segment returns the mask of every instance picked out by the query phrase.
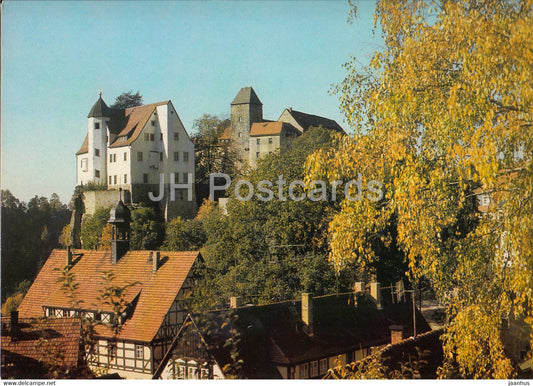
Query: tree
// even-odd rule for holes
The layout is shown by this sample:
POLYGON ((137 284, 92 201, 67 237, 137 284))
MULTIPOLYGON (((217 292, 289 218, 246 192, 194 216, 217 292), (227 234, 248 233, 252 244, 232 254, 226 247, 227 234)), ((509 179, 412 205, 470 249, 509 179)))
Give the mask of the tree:
POLYGON ((154 250, 159 248, 163 241, 164 237, 164 225, 156 215, 156 213, 154 209, 150 207, 141 207, 131 211, 131 228, 130 245, 132 250, 154 250))
POLYGON ((308 162, 307 178, 352 179, 362 172, 366 181, 373 179, 383 183, 384 197, 377 203, 369 200, 345 201, 330 223, 331 259, 339 270, 349 261, 364 267, 377 259, 370 240, 378 238, 390 243, 395 240, 408 259, 410 276, 415 280, 423 275, 430 279, 440 300, 447 303, 451 321, 444 336, 447 365, 457 364, 459 372, 465 377, 506 378, 514 374, 501 337, 501 318, 517 318, 533 327, 533 221, 533 167, 533 84, 525 79, 532 79, 533 3, 525 1, 508 2, 492 1, 405 1, 378 1, 376 15, 383 32, 385 49, 374 54, 369 66, 361 67, 354 57, 346 66, 349 75, 337 88, 345 115, 356 131, 355 139, 342 138, 334 151, 318 151, 308 162), (475 194, 478 190, 490 193, 493 202, 488 215, 478 214, 475 194), (389 230, 393 218, 398 235, 392 235, 389 230))
POLYGON ((16 289, 17 284, 24 280, 32 280, 46 259, 53 248, 57 247, 62 228, 68 223, 69 213, 67 207, 60 202, 57 194, 52 194, 50 201, 46 198, 36 196, 27 204, 17 199, 7 190, 2 190, 1 240, 2 286, 2 300, 12 294, 16 289))
POLYGON ((81 231, 81 237, 82 245, 84 249, 93 249, 98 247, 102 232, 108 221, 111 207, 106 208, 102 207, 97 209, 96 209, 94 214, 83 221, 81 231))
POLYGON ((106 223, 102 231, 99 241, 100 248, 106 250, 111 250, 111 243, 113 236, 112 230, 112 226, 110 223, 106 223))
POLYGON ((196 178, 197 182, 205 184, 209 183, 209 173, 225 173, 234 176, 238 170, 235 165, 237 157, 235 151, 230 147, 219 143, 219 139, 231 123, 230 119, 223 119, 205 113, 201 118, 197 119, 193 122, 193 130, 192 140, 195 146, 196 174, 196 178))
POLYGON ((124 92, 115 98, 115 103, 109 107, 116 109, 123 109, 137 106, 141 106, 143 102, 143 98, 138 91, 134 94, 131 90, 127 92, 124 92))
POLYGON ((165 229, 165 239, 162 248, 171 251, 188 251, 199 250, 206 240, 206 236, 201 222, 199 219, 189 220, 184 220, 178 217, 166 224, 165 229))
MULTIPOLYGON (((264 303, 296 298, 303 291, 309 291, 318 295, 333 292, 337 289, 348 290, 353 283, 352 272, 346 271, 337 277, 331 264, 327 263, 327 227, 332 209, 336 204, 331 202, 293 201, 289 200, 283 201, 276 199, 266 203, 254 198, 248 201, 237 201, 234 192, 235 180, 230 190, 226 216, 214 203, 204 203, 198 214, 208 239, 201 250, 208 267, 205 288, 199 288, 203 296, 195 296, 205 300, 205 308, 226 303, 230 296, 243 296, 249 301, 264 303)), ((273 154, 260 161, 256 169, 243 176, 255 186, 262 180, 277 181, 280 174, 287 182, 303 178, 306 157, 316 149, 329 149, 332 145, 334 134, 326 129, 316 128, 308 131, 294 141, 292 147, 285 152, 273 154)), ((284 185, 284 194, 287 198, 288 183, 284 185)))

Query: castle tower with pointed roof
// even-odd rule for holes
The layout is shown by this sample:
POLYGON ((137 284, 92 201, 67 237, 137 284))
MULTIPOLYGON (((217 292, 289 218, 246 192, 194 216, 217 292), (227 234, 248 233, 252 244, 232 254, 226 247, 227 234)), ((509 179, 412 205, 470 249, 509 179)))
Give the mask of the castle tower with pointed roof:
POLYGON ((262 122, 263 118, 262 104, 252 87, 243 87, 236 96, 231 104, 231 141, 235 144, 241 160, 249 160, 249 138, 250 130, 253 123, 262 122))
POLYGON ((106 128, 111 116, 111 110, 104 101, 101 95, 91 109, 88 116, 87 155, 80 166, 80 177, 85 179, 90 180, 99 185, 105 184, 107 177, 106 171, 107 145, 107 132, 106 128))

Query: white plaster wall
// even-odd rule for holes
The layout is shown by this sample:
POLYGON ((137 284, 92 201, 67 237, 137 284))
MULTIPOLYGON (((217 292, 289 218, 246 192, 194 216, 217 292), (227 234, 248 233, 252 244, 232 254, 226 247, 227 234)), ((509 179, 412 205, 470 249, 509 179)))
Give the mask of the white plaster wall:
POLYGON ((108 188, 115 189, 121 188, 130 190, 131 184, 131 150, 130 146, 121 146, 123 147, 109 148, 108 151, 107 160, 108 188), (117 175, 117 182, 115 185, 113 177, 111 182, 111 184, 108 177, 117 175), (116 161, 112 162, 111 163, 110 159, 111 154, 116 156, 116 161), (124 183, 124 175, 128 176, 127 177, 127 181, 128 182, 124 183), (124 154, 126 154, 126 160, 124 160, 124 154))
POLYGON ((90 180, 99 183, 105 183, 107 180, 106 166, 107 148, 107 122, 110 118, 94 118, 92 117, 88 119, 88 165, 91 172, 92 179, 90 180), (100 170, 100 178, 94 178, 94 170, 100 170), (100 153, 100 156, 95 156, 95 149, 99 149, 100 153), (97 131, 95 127, 95 123, 100 123, 100 127, 97 131))
POLYGON ((193 183, 194 181, 195 164, 194 155, 194 145, 190 139, 186 130, 172 104, 169 101, 169 104, 164 106, 159 106, 158 109, 166 108, 166 115, 168 122, 167 130, 164 134, 164 138, 166 146, 167 160, 165 171, 166 174, 165 181, 170 182, 170 173, 179 173, 179 183, 182 183, 183 179, 183 173, 193 173, 193 183), (174 152, 179 152, 179 157, 178 161, 174 161, 174 152), (188 162, 184 161, 184 152, 188 152, 188 162), (179 139, 174 141, 174 133, 177 132, 179 139))
MULTIPOLYGON (((250 137, 250 143, 249 145, 250 149, 249 162, 252 167, 255 167, 257 162, 257 152, 259 152, 259 158, 263 158, 271 152, 273 153, 280 148, 280 135, 274 135, 270 136, 258 136, 250 137), (269 139, 271 139, 273 143, 269 143, 269 139), (260 143, 258 145, 257 143, 258 138, 260 143)), ((286 132, 282 131, 281 135, 284 136, 286 132)))
POLYGON ((148 184, 157 184, 159 180, 160 162, 159 157, 159 153, 163 151, 164 147, 163 143, 160 139, 160 128, 158 124, 158 114, 154 112, 148 120, 137 139, 131 144, 131 179, 130 183, 137 184, 143 184, 143 174, 148 174, 148 184), (154 134, 154 141, 145 141, 145 133, 154 134), (143 152, 143 161, 138 161, 138 152, 143 152), (151 121, 155 120, 156 125, 152 126, 151 121))
POLYGON ((76 156, 77 168, 77 179, 76 183, 77 185, 86 184, 90 181, 91 181, 92 175, 92 169, 89 168, 89 156, 86 152, 86 154, 81 154, 76 156), (87 165, 86 171, 82 171, 81 163, 82 159, 86 159, 87 165))

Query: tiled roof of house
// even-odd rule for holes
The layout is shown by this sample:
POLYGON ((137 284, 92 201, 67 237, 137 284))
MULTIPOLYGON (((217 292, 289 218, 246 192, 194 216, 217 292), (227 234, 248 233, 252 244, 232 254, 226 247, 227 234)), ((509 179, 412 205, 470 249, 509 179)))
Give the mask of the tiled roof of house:
POLYGON ((131 144, 139 135, 151 116, 154 112, 157 106, 168 104, 169 100, 157 103, 124 109, 124 116, 119 118, 114 119, 112 118, 109 124, 111 130, 117 133, 117 139, 109 147, 118 147, 131 144), (127 136, 127 141, 120 141, 118 137, 127 136))
MULTIPOLYGON (((129 145, 136 140, 139 135, 151 116, 154 112, 156 107, 170 103, 170 101, 163 101, 161 102, 122 109, 114 109, 108 108, 106 117, 110 118, 107 125, 111 133, 115 134, 117 137, 109 147, 119 147, 129 145), (121 140, 121 137, 125 137, 125 140, 121 140)), ((83 154, 88 152, 88 137, 87 135, 81 147, 76 154, 83 154)), ((91 111, 90 116, 102 116, 100 115, 91 115, 96 107, 99 103, 97 102, 91 111)), ((102 99, 102 103, 106 106, 102 99)))
POLYGON ((82 144, 82 145, 78 151, 77 151, 76 155, 78 155, 88 153, 88 134, 87 134, 82 144))
POLYGON ((304 131, 308 130, 311 127, 321 127, 333 130, 341 133, 345 133, 341 126, 334 120, 323 117, 302 112, 289 108, 284 111, 287 111, 304 131))
MULTIPOLYGON (((115 264, 111 264, 111 251, 99 250, 74 250, 75 254, 80 254, 70 269, 79 285, 75 298, 82 301, 78 308, 84 310, 98 310, 112 312, 112 307, 97 300, 105 286, 102 276, 104 272, 110 272, 116 275, 112 285, 121 286, 132 284, 124 293, 124 301, 135 304, 133 312, 123 325, 119 335, 119 339, 150 342, 155 336, 164 319, 164 317, 181 288, 194 263, 200 256, 199 252, 161 252, 162 264, 156 272, 152 272, 153 266, 150 251, 129 251, 115 264)), ((61 290, 61 284, 57 281, 66 263, 67 251, 54 249, 46 262, 19 307, 20 317, 34 317, 43 316, 43 306, 58 308, 74 308, 67 294, 61 290)), ((103 337, 113 337, 109 326, 96 326, 96 333, 103 337)))
POLYGON ((229 140, 231 140, 231 126, 228 126, 224 131, 222 134, 219 138, 220 141, 229 140))
POLYGON ((46 371, 42 366, 51 365, 59 367, 63 370, 74 369, 81 364, 82 352, 81 322, 79 318, 51 319, 43 319, 39 320, 22 318, 17 322, 18 330, 14 337, 10 332, 11 328, 11 321, 9 317, 1 317, 2 326, 1 343, 2 378, 14 376, 28 377, 34 375, 44 376, 44 374, 34 374, 40 371, 46 371), (13 368, 7 364, 14 364, 13 368))
POLYGON ((255 104, 262 105, 262 103, 255 92, 252 87, 243 87, 236 96, 231 104, 231 105, 244 104, 255 104))
MULTIPOLYGON (((297 300, 260 306, 252 306, 211 312, 192 316, 204 340, 211 348, 212 353, 221 367, 230 361, 229 348, 223 344, 235 334, 231 331, 238 332, 241 345, 240 358, 253 364, 258 355, 270 364, 279 365, 292 365, 367 347, 384 345, 390 343, 391 335, 389 326, 395 324, 404 325, 408 334, 412 329, 412 309, 410 303, 399 303, 387 305, 381 309, 377 309, 374 302, 360 296, 356 307, 353 301, 353 294, 342 294, 317 297, 313 299, 313 335, 309 335, 302 320, 301 300, 297 300), (221 327, 230 320, 231 328, 227 329, 221 327)), ((430 330, 429 326, 421 314, 417 311, 417 331, 424 332, 430 330)), ((251 378, 258 378, 252 367, 246 377, 251 378)), ((175 347, 179 339, 179 333, 171 348, 175 347)), ((262 366, 261 371, 267 371, 262 366)))
POLYGON ((339 379, 341 372, 347 371, 348 374, 363 368, 374 360, 378 360, 386 376, 390 375, 394 372, 402 372, 402 364, 417 362, 417 369, 420 378, 429 379, 433 379, 437 377, 437 369, 443 364, 443 351, 440 337, 444 332, 444 328, 423 333, 414 337, 410 337, 394 344, 390 344, 372 355, 355 362, 329 370, 325 378, 332 379, 339 379))
POLYGON ((283 130, 288 131, 293 131, 298 134, 301 132, 292 125, 293 124, 282 122, 261 122, 259 123, 253 123, 250 130, 250 136, 280 135, 283 130))

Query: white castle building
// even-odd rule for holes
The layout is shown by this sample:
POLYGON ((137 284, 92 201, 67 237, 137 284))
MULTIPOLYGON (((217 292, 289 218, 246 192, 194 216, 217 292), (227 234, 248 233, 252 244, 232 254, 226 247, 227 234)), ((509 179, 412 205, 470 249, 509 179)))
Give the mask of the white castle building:
POLYGON ((147 203, 154 200, 150 198, 149 191, 157 198, 160 194, 160 179, 163 178, 164 194, 162 199, 156 201, 166 219, 178 216, 192 217, 196 208, 194 193, 195 167, 194 146, 171 101, 167 101, 123 109, 111 109, 100 96, 88 114, 88 132, 82 145, 76 154, 77 170, 77 185, 91 185, 100 188, 85 193, 87 213, 100 206, 107 206, 111 202, 115 202, 120 188, 126 192, 126 202, 134 203, 147 203), (175 189, 175 184, 185 184, 190 181, 193 191, 192 201, 188 201, 187 188, 175 189), (171 201, 170 188, 175 190, 175 198, 171 201), (170 181, 173 174, 175 181, 170 181))

